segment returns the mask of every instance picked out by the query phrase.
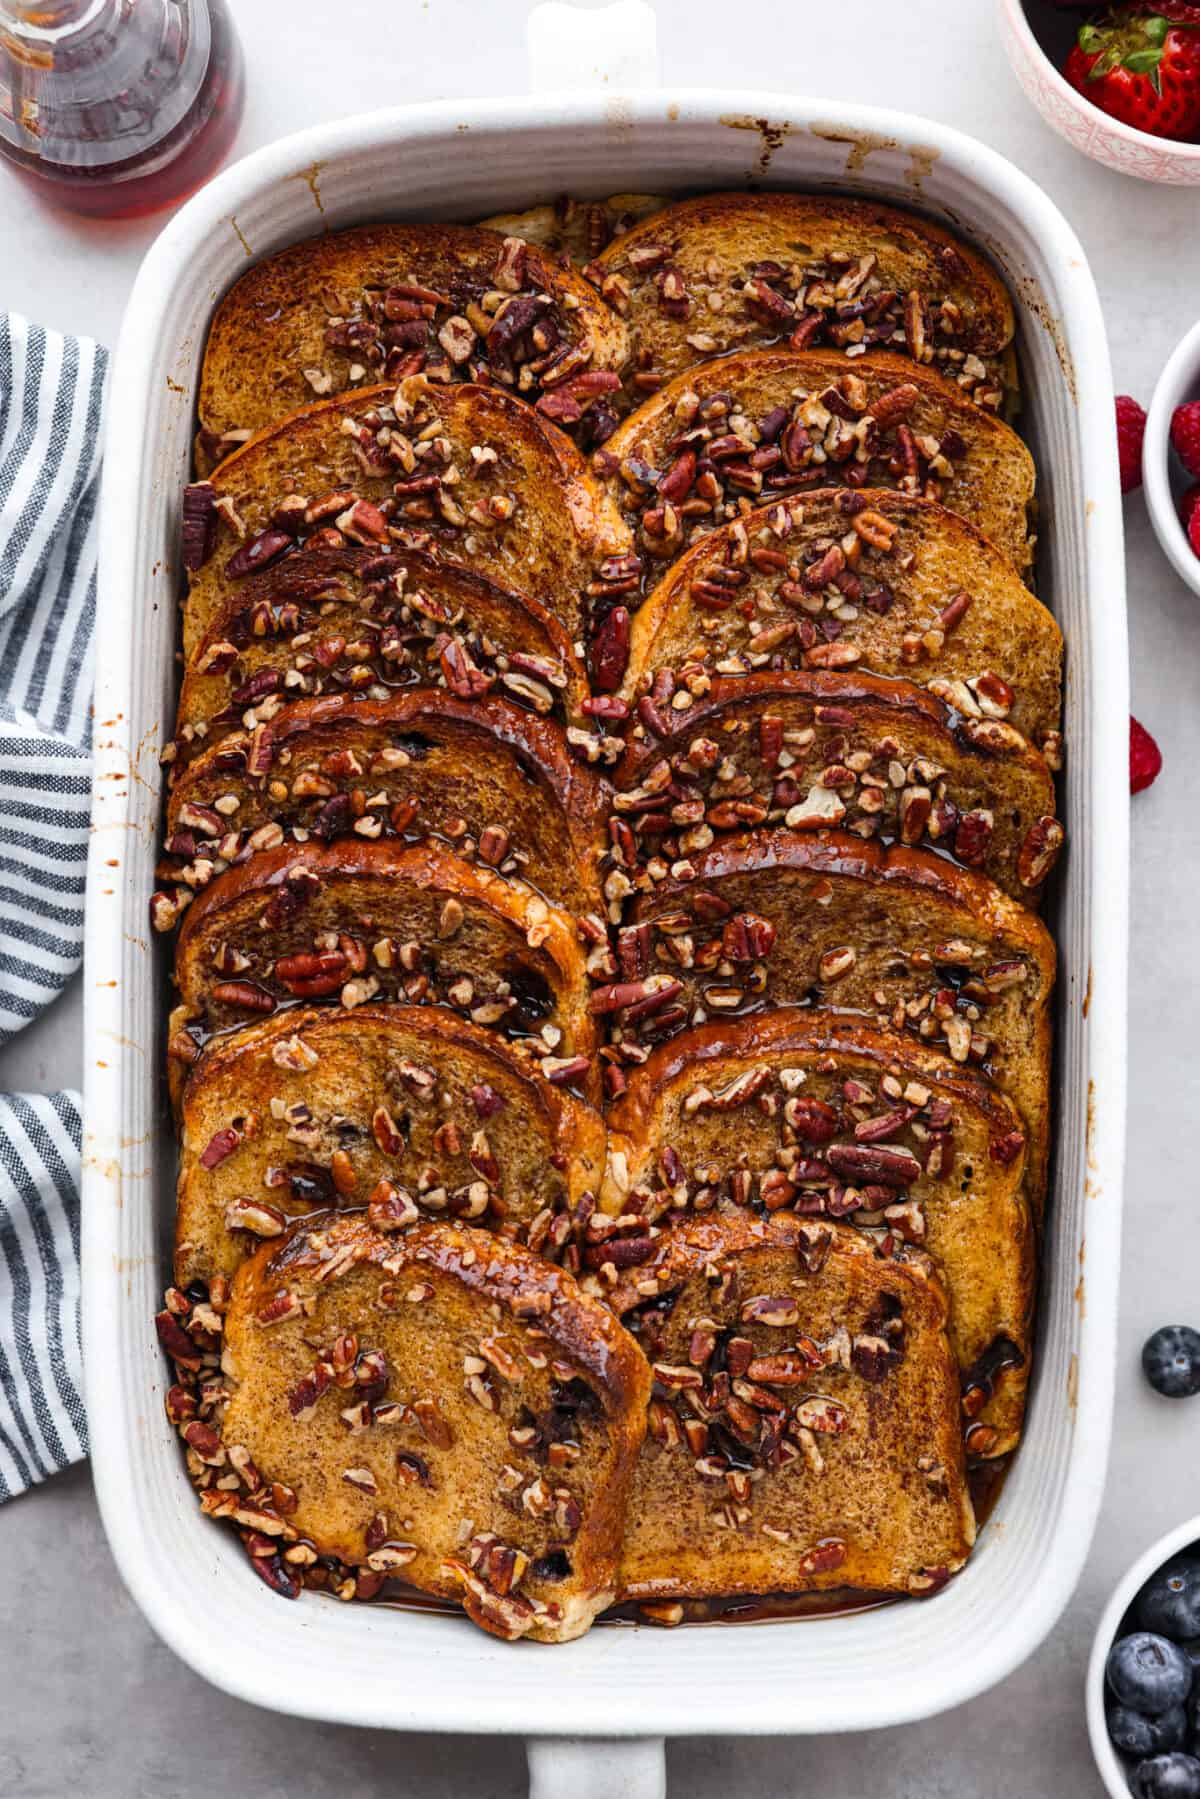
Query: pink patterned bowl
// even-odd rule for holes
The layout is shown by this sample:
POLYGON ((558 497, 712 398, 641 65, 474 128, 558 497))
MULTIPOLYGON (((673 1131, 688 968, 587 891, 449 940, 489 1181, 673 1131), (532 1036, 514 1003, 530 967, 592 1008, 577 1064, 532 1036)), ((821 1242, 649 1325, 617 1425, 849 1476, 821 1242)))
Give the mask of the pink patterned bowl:
MULTIPOLYGON (((1009 61, 1026 96, 1050 126, 1084 155, 1118 172, 1154 182, 1177 185, 1200 185, 1200 144, 1177 143, 1114 121, 1077 92, 1051 61, 1030 24, 1024 0, 999 0, 1002 38, 1009 61)), ((1064 19, 1087 16, 1066 14, 1064 19)))

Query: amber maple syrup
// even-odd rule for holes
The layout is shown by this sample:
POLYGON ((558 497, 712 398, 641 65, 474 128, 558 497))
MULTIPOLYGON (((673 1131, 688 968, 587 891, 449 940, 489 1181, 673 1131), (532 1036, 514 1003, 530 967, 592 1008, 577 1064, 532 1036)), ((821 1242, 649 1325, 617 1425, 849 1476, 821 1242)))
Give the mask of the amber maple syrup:
POLYGON ((240 44, 223 0, 0 0, 0 159, 19 171, 43 199, 81 214, 111 218, 140 216, 179 200, 209 177, 229 153, 240 122, 244 95, 244 68, 240 44))

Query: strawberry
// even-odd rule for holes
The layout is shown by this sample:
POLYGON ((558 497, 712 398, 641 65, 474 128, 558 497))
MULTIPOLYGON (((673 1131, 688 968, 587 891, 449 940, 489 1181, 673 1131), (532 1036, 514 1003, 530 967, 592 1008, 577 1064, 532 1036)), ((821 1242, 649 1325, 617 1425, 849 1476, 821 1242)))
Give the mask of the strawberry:
POLYGON ((1156 779, 1162 768, 1162 755, 1154 739, 1136 719, 1130 716, 1130 792, 1136 793, 1148 788, 1156 779))
POLYGON ((1146 413, 1137 401, 1126 395, 1118 395, 1115 402, 1121 490, 1126 494, 1142 484, 1141 458, 1146 422, 1146 413))
POLYGON ((1200 137, 1200 7, 1171 4, 1171 0, 1164 0, 1160 9, 1136 4, 1114 6, 1105 20, 1083 24, 1064 68, 1065 79, 1104 112, 1128 126, 1169 139, 1193 141, 1200 137))
POLYGON ((1193 401, 1177 407, 1171 419, 1170 434, 1172 445, 1190 475, 1200 480, 1200 401, 1193 401))

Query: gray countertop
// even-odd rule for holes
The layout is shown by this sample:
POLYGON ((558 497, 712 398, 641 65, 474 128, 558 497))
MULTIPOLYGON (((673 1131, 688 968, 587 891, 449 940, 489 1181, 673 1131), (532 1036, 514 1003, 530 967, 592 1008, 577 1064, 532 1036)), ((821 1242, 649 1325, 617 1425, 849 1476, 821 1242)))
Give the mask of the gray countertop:
MULTIPOLYGON (((1189 758, 1200 755, 1200 611, 1156 550, 1139 496, 1126 502, 1134 707, 1163 747, 1167 767, 1154 790, 1134 801, 1129 1163, 1114 1444, 1103 1514, 1080 1589, 1049 1639, 1025 1667, 988 1695, 923 1725, 866 1736, 753 1742, 702 1737, 669 1747, 670 1793, 709 1799, 735 1794, 914 1799, 1082 1799, 1100 1792, 1086 1740, 1081 1692, 1092 1627, 1117 1574, 1156 1536, 1200 1507, 1200 1409, 1158 1401, 1141 1383, 1136 1352, 1146 1333, 1163 1322, 1200 1322, 1200 1221, 1195 1154, 1187 1148, 1200 1104, 1200 1081, 1188 975, 1200 864, 1200 822, 1189 758)), ((196 1677, 153 1637, 120 1584, 107 1549, 84 1467, 0 1509, 0 1794, 18 1799, 142 1799, 232 1792, 293 1798, 421 1793, 428 1799, 514 1799, 525 1791, 524 1753, 518 1740, 385 1736, 278 1718, 223 1696, 196 1677)), ((756 10, 741 27, 717 0, 658 0, 664 81, 684 85, 730 84, 852 98, 924 112, 973 132, 1035 175, 1075 225, 1092 262, 1105 306, 1118 386, 1147 402, 1161 363, 1200 313, 1200 194, 1126 181, 1078 157, 1031 113, 1003 61, 991 0, 852 0, 756 10)), ((341 0, 335 14, 278 0, 234 0, 253 73, 242 150, 343 110, 435 97, 523 91, 523 6, 445 0, 341 0)), ((0 169, 0 304, 112 344, 137 263, 161 221, 85 225, 42 210, 0 169)), ((0 1054, 0 1088, 45 1091, 80 1080, 80 981, 52 1011, 0 1054)))

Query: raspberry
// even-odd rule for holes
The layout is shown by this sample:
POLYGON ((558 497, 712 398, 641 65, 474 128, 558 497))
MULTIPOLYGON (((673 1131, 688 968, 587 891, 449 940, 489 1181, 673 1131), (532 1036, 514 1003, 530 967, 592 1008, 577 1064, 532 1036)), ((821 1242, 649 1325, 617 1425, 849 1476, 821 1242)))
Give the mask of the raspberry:
POLYGON ((1148 788, 1156 779, 1162 768, 1162 755, 1155 740, 1136 719, 1130 716, 1130 792, 1136 793, 1148 788))
POLYGON ((1137 401, 1126 395, 1118 395, 1115 402, 1121 491, 1128 494, 1142 484, 1141 462, 1143 441, 1146 423, 1146 413, 1137 401))
POLYGON ((1195 483, 1186 490, 1178 502, 1179 516, 1194 553, 1200 557, 1200 483, 1195 483))
POLYGON ((1200 401, 1193 401, 1177 408, 1172 418, 1170 432, 1172 444, 1188 472, 1195 478, 1200 479, 1200 401))

